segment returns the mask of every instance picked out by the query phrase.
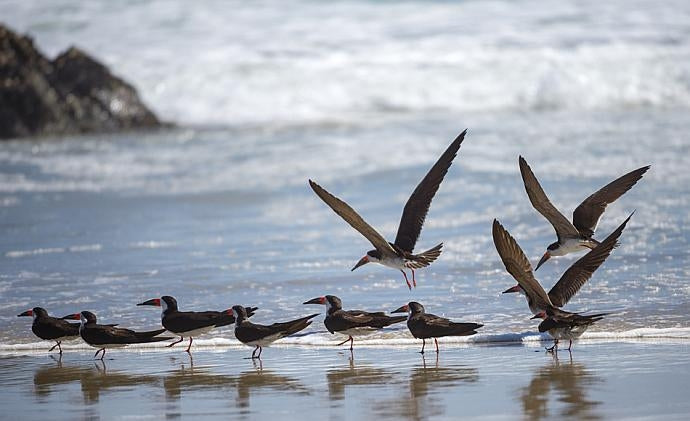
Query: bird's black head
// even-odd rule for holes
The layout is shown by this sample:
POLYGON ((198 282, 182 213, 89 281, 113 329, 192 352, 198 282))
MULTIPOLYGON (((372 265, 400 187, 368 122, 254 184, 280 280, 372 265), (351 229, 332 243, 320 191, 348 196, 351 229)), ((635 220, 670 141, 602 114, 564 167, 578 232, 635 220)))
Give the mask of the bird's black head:
POLYGON ((547 250, 549 251, 553 251, 557 249, 559 247, 559 243, 557 242, 553 242, 547 246, 547 250))
POLYGON ((34 314, 34 317, 38 318, 39 317, 47 317, 48 315, 48 313, 44 308, 40 307, 34 307, 32 310, 34 314))
POLYGON ((18 317, 29 316, 33 317, 34 319, 42 317, 47 317, 48 315, 47 311, 44 308, 40 307, 34 307, 33 309, 29 310, 26 311, 18 315, 18 317))
POLYGON ((391 313, 407 313, 411 316, 424 313, 424 307, 419 303, 414 301, 400 307, 391 313))
POLYGON ((332 295, 326 295, 324 296, 318 297, 305 302, 302 304, 315 304, 326 305, 328 314, 333 311, 342 309, 342 302, 339 297, 332 295))
POLYGON ((89 311, 83 311, 79 314, 81 314, 81 320, 85 323, 97 323, 97 318, 95 314, 89 311))
POLYGON ((351 270, 352 271, 365 264, 372 262, 379 262, 381 259, 381 254, 379 250, 374 249, 369 251, 368 251, 366 255, 361 258, 357 263, 351 270))
POLYGON ((380 251, 376 249, 375 249, 368 251, 366 255, 373 259, 374 259, 377 261, 381 260, 382 255, 380 251))
POLYGON ((408 303, 409 311, 411 315, 424 314, 425 310, 422 304, 413 301, 408 303))
POLYGON ((325 297, 328 303, 327 305, 328 309, 333 311, 342 309, 342 302, 340 298, 336 296, 332 295, 326 295, 325 297))
POLYGON ((234 316, 236 320, 236 325, 247 319, 248 319, 247 313, 245 307, 238 305, 236 305, 231 308, 232 313, 234 316))
POLYGON ((177 311, 178 309, 178 305, 176 300, 174 297, 165 295, 167 296, 161 296, 161 306, 163 307, 163 311, 177 311))

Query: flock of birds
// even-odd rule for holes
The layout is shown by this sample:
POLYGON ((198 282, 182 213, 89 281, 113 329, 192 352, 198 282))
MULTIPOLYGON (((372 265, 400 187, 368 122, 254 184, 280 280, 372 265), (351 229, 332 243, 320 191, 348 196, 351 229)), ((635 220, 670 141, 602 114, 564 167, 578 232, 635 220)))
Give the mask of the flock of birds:
MULTIPOLYGON (((498 220, 494 219, 492 231, 495 246, 508 273, 518 282, 503 293, 524 293, 533 319, 543 319, 537 328, 541 332, 548 332, 555 342, 549 351, 557 351, 559 340, 569 340, 569 351, 573 340, 581 336, 588 327, 604 317, 607 313, 587 314, 569 312, 561 309, 578 291, 612 252, 632 214, 601 242, 593 238, 598 223, 608 204, 612 203, 636 184, 650 167, 645 166, 621 176, 585 199, 573 212, 572 222, 551 203, 525 159, 519 156, 519 167, 527 194, 533 207, 549 221, 556 231, 557 241, 549 245, 534 271, 551 258, 583 250, 589 251, 568 268, 548 294, 536 279, 530 262, 516 241, 498 220)), ((50 317, 45 309, 36 307, 18 316, 33 316, 32 332, 40 338, 57 342, 49 351, 57 348, 62 354, 61 341, 80 337, 88 344, 98 349, 94 357, 101 353, 102 360, 107 349, 127 346, 131 344, 172 340, 176 337, 160 335, 167 331, 179 337, 169 348, 189 337, 189 345, 185 351, 190 352, 193 338, 219 327, 234 324, 235 337, 244 344, 254 347, 251 358, 260 358, 263 347, 306 328, 318 314, 312 314, 295 320, 264 325, 253 323, 248 319, 257 311, 256 307, 234 306, 226 311, 184 312, 179 310, 176 299, 169 295, 145 301, 137 305, 162 307, 162 329, 142 332, 97 323, 96 315, 87 310, 60 318, 50 317), (66 320, 80 320, 78 324, 66 320)), ((415 189, 405 205, 395 240, 390 243, 363 219, 354 209, 310 179, 311 189, 336 213, 374 245, 356 264, 352 270, 368 263, 377 263, 401 271, 409 289, 416 287, 415 271, 428 266, 438 258, 442 250, 442 243, 420 253, 413 252, 433 198, 438 190, 466 135, 466 129, 449 146, 415 189), (405 270, 410 270, 412 283, 405 270)), ((339 346, 349 342, 352 352, 354 336, 368 333, 405 320, 413 337, 423 340, 422 354, 428 339, 433 339, 438 353, 438 337, 474 335, 483 324, 457 322, 425 312, 423 305, 413 301, 396 309, 391 313, 407 313, 407 316, 389 316, 382 312, 369 312, 358 310, 343 310, 341 299, 331 294, 309 300, 303 304, 325 305, 327 309, 324 324, 329 332, 348 336, 339 346)))

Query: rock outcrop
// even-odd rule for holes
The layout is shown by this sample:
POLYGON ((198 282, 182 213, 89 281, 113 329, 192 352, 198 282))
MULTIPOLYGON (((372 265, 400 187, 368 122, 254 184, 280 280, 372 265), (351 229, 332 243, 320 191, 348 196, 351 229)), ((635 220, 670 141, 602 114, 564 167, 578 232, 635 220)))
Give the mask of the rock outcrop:
POLYGON ((110 132, 122 130, 159 127, 162 123, 140 100, 135 89, 128 83, 110 73, 109 69, 76 47, 72 47, 51 61, 39 52, 30 37, 18 35, 0 23, 0 139, 34 136, 70 134, 93 132, 110 132))

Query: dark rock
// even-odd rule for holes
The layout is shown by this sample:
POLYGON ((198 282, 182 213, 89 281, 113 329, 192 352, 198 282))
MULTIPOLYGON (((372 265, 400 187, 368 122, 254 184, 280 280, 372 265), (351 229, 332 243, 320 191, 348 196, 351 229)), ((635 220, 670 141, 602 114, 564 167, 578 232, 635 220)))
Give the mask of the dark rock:
POLYGON ((0 139, 29 136, 70 134, 92 132, 110 132, 122 130, 161 127, 161 122, 140 100, 135 90, 130 84, 111 74, 107 68, 79 49, 72 47, 51 61, 38 51, 30 37, 18 35, 0 23, 0 139))

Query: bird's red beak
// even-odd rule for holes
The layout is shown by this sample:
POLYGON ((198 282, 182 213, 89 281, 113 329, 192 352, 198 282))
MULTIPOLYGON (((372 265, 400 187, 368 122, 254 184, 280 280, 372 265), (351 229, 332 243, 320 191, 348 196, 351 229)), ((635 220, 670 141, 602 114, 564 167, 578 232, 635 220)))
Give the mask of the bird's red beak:
POLYGON ((73 314, 62 317, 62 319, 71 320, 81 320, 81 315, 80 313, 77 313, 73 314))
POLYGON ((391 312, 392 313, 406 313, 410 310, 409 309, 408 305, 404 305, 391 312))
POLYGON ((369 259, 368 255, 363 256, 358 262, 351 270, 352 271, 365 264, 369 263, 369 259))
POLYGON ((326 298, 324 297, 318 297, 313 299, 312 299, 303 303, 304 304, 314 304, 325 305, 326 303, 326 298))
POLYGON ((546 313, 542 311, 538 313, 529 319, 545 319, 546 317, 546 313))
POLYGON ((154 298, 138 304, 136 305, 139 306, 147 305, 154 306, 161 306, 161 302, 160 298, 154 298))
POLYGON ((538 270, 541 265, 551 258, 550 252, 546 251, 538 263, 535 269, 535 271, 538 270))
POLYGON ((18 315, 17 317, 29 316, 33 316, 33 310, 28 310, 18 315))
POLYGON ((519 284, 517 285, 512 287, 502 292, 503 294, 510 293, 518 293, 520 292, 520 288, 519 284))

